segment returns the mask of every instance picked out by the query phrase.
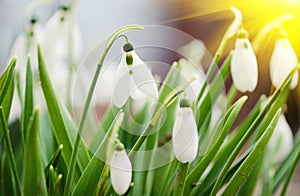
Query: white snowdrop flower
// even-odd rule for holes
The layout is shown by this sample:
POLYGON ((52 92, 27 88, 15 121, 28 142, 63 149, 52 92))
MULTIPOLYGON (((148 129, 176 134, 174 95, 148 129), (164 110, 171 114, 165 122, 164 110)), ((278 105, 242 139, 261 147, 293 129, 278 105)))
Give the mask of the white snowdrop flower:
POLYGON ((201 61, 205 53, 206 49, 204 43, 200 40, 195 39, 193 40, 187 44, 180 48, 180 52, 182 53, 184 57, 198 65, 201 61))
POLYGON ((172 136, 172 140, 174 152, 175 155, 178 160, 183 163, 189 162, 189 163, 193 161, 196 157, 198 150, 198 134, 196 122, 194 117, 193 112, 189 105, 189 104, 186 99, 184 99, 180 101, 180 106, 177 112, 176 119, 173 129, 172 136))
POLYGON ((82 45, 81 34, 77 23, 73 23, 72 14, 68 7, 63 7, 55 12, 51 18, 47 22, 45 25, 45 35, 41 45, 44 52, 44 56, 45 60, 50 67, 56 66, 57 62, 62 63, 60 62, 68 63, 69 54, 71 51, 71 55, 74 61, 77 62, 80 60, 82 51, 82 45), (70 43, 72 47, 70 49, 70 43))
POLYGON ((43 39, 44 31, 43 27, 38 23, 36 19, 31 19, 29 27, 29 32, 25 32, 29 35, 28 36, 23 33, 20 34, 16 39, 12 46, 10 53, 10 58, 14 56, 18 57, 17 58, 17 62, 16 69, 19 71, 22 83, 24 84, 25 82, 25 78, 27 59, 29 53, 31 57, 31 66, 33 71, 37 71, 37 44, 43 39))
MULTIPOLYGON (((278 39, 277 39, 273 53, 271 57, 270 64, 270 74, 272 82, 275 87, 279 87, 284 80, 295 66, 296 66, 298 61, 297 58, 296 54, 290 42, 287 37, 283 37, 278 39)), ((292 78, 292 80, 290 86, 291 89, 295 88, 298 82, 298 73, 295 73, 292 78)))
POLYGON ((253 50, 250 42, 249 41, 247 33, 244 29, 238 32, 238 37, 235 44, 235 48, 233 54, 231 62, 231 72, 233 81, 237 89, 241 92, 245 92, 247 91, 252 92, 256 88, 258 80, 258 67, 256 57, 253 50))
POLYGON ((125 151, 124 148, 123 144, 119 143, 115 145, 117 146, 113 152, 112 157, 110 163, 110 175, 112 186, 116 193, 120 195, 121 195, 125 194, 129 187, 131 182, 132 174, 132 166, 128 156, 125 151))
POLYGON ((181 83, 186 83, 190 78, 195 77, 197 78, 187 86, 185 90, 186 94, 186 98, 190 100, 194 100, 196 99, 201 88, 204 83, 205 79, 205 74, 201 64, 196 64, 186 59, 180 59, 178 63, 179 63, 180 67, 180 71, 182 75, 181 79, 181 83))
POLYGON ((268 143, 268 149, 272 150, 276 150, 275 156, 274 159, 275 163, 277 163, 283 161, 293 148, 293 134, 291 129, 284 115, 285 114, 281 114, 279 118, 276 126, 274 130, 273 134, 270 139, 268 143))
MULTIPOLYGON (((38 23, 36 19, 31 19, 29 27, 27 34, 28 34, 28 37, 23 33, 20 34, 16 39, 12 46, 10 53, 10 58, 16 55, 17 59, 16 69, 19 74, 20 78, 20 82, 23 88, 25 87, 26 73, 27 62, 28 54, 30 54, 31 64, 31 68, 34 74, 34 76, 37 71, 37 44, 42 40, 43 34, 44 31, 42 26, 38 23)), ((11 109, 9 120, 12 123, 15 119, 20 118, 21 112, 21 106, 20 101, 18 95, 17 89, 15 88, 11 109)), ((40 95, 36 95, 35 97, 39 96, 40 95)))
POLYGON ((112 100, 113 104, 118 107, 122 107, 126 102, 129 96, 133 98, 138 100, 143 99, 147 96, 156 99, 158 98, 158 92, 157 88, 156 83, 152 75, 151 70, 147 66, 144 61, 141 60, 133 50, 133 46, 129 43, 124 45, 124 53, 122 57, 121 61, 116 71, 115 78, 113 86, 113 91, 112 100))

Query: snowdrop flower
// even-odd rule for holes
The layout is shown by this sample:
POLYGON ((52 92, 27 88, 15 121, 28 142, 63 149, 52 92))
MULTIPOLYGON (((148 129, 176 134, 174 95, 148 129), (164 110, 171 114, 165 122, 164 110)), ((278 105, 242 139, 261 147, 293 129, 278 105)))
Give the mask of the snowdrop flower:
POLYGON ((189 163, 193 161, 196 157, 198 150, 198 134, 196 122, 194 117, 193 112, 188 101, 186 99, 182 99, 180 103, 180 106, 178 111, 177 112, 176 120, 173 128, 172 137, 173 135, 172 140, 174 152, 175 155, 178 160, 183 163, 189 162, 189 163))
MULTIPOLYGON (((21 86, 25 84, 26 76, 26 69, 28 54, 30 54, 31 58, 31 67, 33 72, 36 73, 37 71, 37 43, 41 41, 43 36, 43 32, 44 32, 43 28, 38 22, 37 24, 37 20, 33 18, 30 22, 28 35, 24 33, 20 34, 16 39, 12 46, 12 48, 10 54, 10 58, 16 55, 17 59, 16 71, 19 73, 21 86)), ((15 92, 14 92, 9 121, 12 122, 16 119, 20 117, 21 113, 21 107, 18 95, 17 89, 15 87, 15 92)), ((24 86, 21 87, 24 88, 24 86)), ((38 97, 38 95, 35 96, 38 97)))
POLYGON ((129 187, 131 182, 132 174, 132 166, 128 156, 125 151, 124 149, 124 145, 118 141, 114 150, 112 156, 110 163, 110 170, 111 180, 112 186, 116 193, 120 195, 121 195, 125 194, 129 187))
POLYGON ((68 63, 69 53, 71 49, 71 55, 74 61, 77 62, 80 60, 82 51, 82 44, 81 35, 78 24, 76 23, 73 24, 72 13, 69 7, 62 7, 57 11, 53 15, 47 22, 45 25, 45 35, 41 45, 43 49, 44 53, 45 60, 49 66, 49 68, 53 67, 57 67, 59 65, 64 65, 68 63), (72 47, 70 49, 70 43, 72 47))
POLYGON ((244 92, 248 91, 251 92, 256 88, 258 80, 258 68, 256 57, 253 50, 248 38, 248 33, 244 30, 242 30, 238 32, 238 37, 235 44, 235 50, 234 50, 231 62, 231 72, 233 80, 234 83, 236 87, 240 92, 244 92))
POLYGON ((129 43, 128 43, 123 46, 124 52, 121 61, 116 71, 115 78, 113 86, 114 86, 113 91, 112 100, 113 104, 118 107, 122 107, 126 102, 129 96, 135 99, 143 99, 147 96, 157 99, 158 97, 158 92, 156 84, 151 72, 151 71, 147 66, 137 55, 133 50, 133 46, 129 43))
POLYGON ((274 159, 275 163, 277 163, 283 161, 292 149, 293 147, 293 134, 291 129, 285 118, 284 114, 281 114, 279 118, 276 126, 274 130, 273 134, 270 139, 268 143, 268 149, 273 150, 275 149, 276 151, 274 159))
MULTIPOLYGON (((292 69, 296 66, 298 61, 295 53, 290 42, 287 37, 283 37, 278 39, 277 39, 273 53, 271 57, 270 64, 270 74, 272 82, 275 87, 279 87, 284 80, 288 75, 292 69)), ((292 79, 290 86, 291 89, 295 88, 298 82, 298 73, 295 73, 292 79)))
POLYGON ((180 51, 184 56, 185 58, 180 59, 178 65, 179 63, 181 73, 182 75, 182 83, 186 83, 188 78, 190 78, 196 76, 196 80, 195 80, 190 84, 187 86, 186 91, 186 98, 190 100, 192 100, 196 99, 199 92, 205 80, 205 73, 202 66, 201 61, 205 53, 206 49, 204 45, 201 41, 197 40, 194 40, 189 43, 181 48, 180 51))
POLYGON ((31 57, 31 60, 32 70, 35 71, 37 70, 37 45, 43 38, 44 31, 42 26, 39 24, 35 18, 32 18, 30 22, 29 32, 23 33, 18 36, 12 46, 12 48, 10 54, 10 58, 14 56, 18 57, 17 58, 17 64, 16 68, 20 75, 22 83, 25 83, 25 78, 27 59, 29 53, 31 57))
MULTIPOLYGON (((199 65, 206 51, 206 49, 204 44, 201 40, 197 40, 195 39, 193 40, 187 44, 180 48, 180 52, 184 55, 184 57, 196 64, 199 65)), ((202 67, 201 65, 201 68, 203 71, 202 67)))

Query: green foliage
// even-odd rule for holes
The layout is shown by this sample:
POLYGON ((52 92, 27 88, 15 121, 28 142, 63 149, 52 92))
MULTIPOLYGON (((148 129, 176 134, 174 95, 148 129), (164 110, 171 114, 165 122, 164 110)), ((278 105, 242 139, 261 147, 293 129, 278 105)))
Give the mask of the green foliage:
MULTIPOLYGON (((237 90, 233 85, 227 97, 222 91, 230 73, 230 68, 232 52, 228 54, 223 63, 219 63, 225 47, 228 41, 236 32, 241 24, 241 15, 235 8, 236 19, 225 35, 214 57, 205 82, 192 106, 199 135, 199 150, 197 158, 192 163, 180 163, 175 158, 174 153, 168 154, 165 164, 152 168, 163 155, 172 152, 171 140, 178 104, 188 85, 192 82, 194 78, 190 78, 184 83, 181 79, 181 70, 185 62, 174 63, 170 68, 169 72, 159 88, 159 97, 154 106, 146 102, 137 113, 132 116, 129 102, 121 109, 111 106, 102 120, 94 137, 88 147, 81 137, 85 127, 85 122, 89 117, 88 113, 98 77, 106 56, 113 43, 120 37, 124 37, 125 31, 133 29, 143 29, 137 25, 126 26, 116 31, 108 40, 96 70, 78 127, 66 105, 60 99, 50 78, 51 72, 49 72, 40 47, 38 47, 38 66, 40 86, 35 84, 33 68, 28 58, 27 65, 25 88, 21 106, 20 127, 16 130, 8 119, 14 91, 18 88, 14 85, 16 58, 12 60, 0 78, 0 150, 1 154, 0 169, 1 174, 0 195, 115 195, 109 173, 109 163, 112 150, 112 144, 117 139, 129 150, 128 155, 133 166, 132 181, 126 195, 215 195, 220 193, 224 195, 251 195, 258 186, 263 171, 275 168, 264 168, 268 151, 267 145, 277 123, 279 116, 289 94, 289 83, 294 73, 299 70, 299 66, 294 69, 285 80, 268 99, 262 97, 243 120, 236 121, 248 97, 243 96, 234 101, 237 90), (47 107, 43 110, 35 109, 35 87, 41 88, 47 107), (226 99, 222 113, 216 124, 212 124, 213 106, 217 105, 220 98, 226 99), (146 151, 148 155, 136 156, 138 152, 146 151), (146 170, 133 170, 139 166, 143 166, 146 170), (164 149, 159 153, 154 151, 159 148, 164 149), (219 72, 217 70, 217 64, 221 64, 219 72), (133 133, 142 133, 137 136, 133 133)), ((300 136, 298 133, 292 150, 282 162, 278 164, 275 173, 270 176, 268 191, 274 194, 283 183, 283 194, 285 194, 300 158, 300 136)), ((256 46, 260 45, 257 40, 256 46)))

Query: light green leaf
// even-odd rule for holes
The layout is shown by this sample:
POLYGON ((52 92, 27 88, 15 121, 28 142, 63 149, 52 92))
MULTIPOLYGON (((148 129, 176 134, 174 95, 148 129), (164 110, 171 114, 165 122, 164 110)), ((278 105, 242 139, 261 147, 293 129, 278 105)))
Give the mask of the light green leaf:
MULTIPOLYGON (((58 144, 64 144, 64 150, 62 155, 67 166, 68 167, 70 160, 74 143, 76 137, 77 131, 75 123, 64 105, 60 101, 57 97, 55 93, 47 71, 42 54, 40 47, 38 47, 38 56, 39 72, 41 84, 47 105, 50 118, 54 133, 56 139, 58 144)), ((75 180, 78 179, 89 160, 89 156, 87 150, 82 142, 79 151, 78 158, 75 176, 75 180)))
POLYGON ((46 195, 47 191, 44 173, 44 169, 43 169, 41 156, 39 148, 39 111, 37 108, 34 113, 33 118, 28 129, 28 132, 26 140, 25 149, 25 155, 23 177, 23 192, 24 196, 39 195, 46 195))
POLYGON ((248 176, 255 166, 258 160, 259 160, 258 157, 260 157, 264 150, 271 136, 276 125, 281 112, 281 109, 279 109, 271 121, 269 125, 263 134, 259 139, 256 144, 254 148, 249 155, 242 164, 231 179, 227 186, 222 195, 231 195, 237 193, 245 181, 245 180, 248 176))
POLYGON ((24 104, 22 112, 22 123, 21 127, 22 135, 23 142, 25 141, 27 130, 28 125, 30 121, 31 116, 33 115, 34 103, 32 78, 32 74, 31 67, 30 58, 28 57, 27 63, 26 78, 25 93, 25 97, 24 104))
POLYGON ((193 169, 188 176, 186 183, 184 195, 188 195, 191 191, 194 183, 197 183, 199 179, 211 161, 213 159, 220 148, 222 144, 233 124, 247 98, 248 97, 242 97, 227 111, 224 117, 224 126, 221 121, 217 127, 216 126, 216 130, 221 128, 222 129, 216 141, 209 151, 208 152, 200 161, 193 169))
MULTIPOLYGON (((10 62, 8 66, 0 78, 0 105, 2 105, 4 114, 5 114, 6 120, 8 120, 12 100, 14 91, 14 72, 16 64, 16 58, 13 58, 10 62)), ((2 135, 0 131, 0 140, 2 135)))

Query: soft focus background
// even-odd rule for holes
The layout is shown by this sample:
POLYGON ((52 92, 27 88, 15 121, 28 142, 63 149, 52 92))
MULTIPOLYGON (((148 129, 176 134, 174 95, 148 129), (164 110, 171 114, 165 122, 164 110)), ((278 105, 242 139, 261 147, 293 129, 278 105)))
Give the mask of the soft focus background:
MULTIPOLYGON (((242 11, 244 17, 243 22, 244 26, 249 32, 251 40, 263 25, 276 17, 286 13, 293 13, 296 18, 284 24, 291 42, 300 60, 300 0, 249 0, 245 1, 237 0, 228 1, 222 0, 200 0, 196 1, 192 0, 169 0, 165 1, 153 0, 122 0, 100 1, 95 0, 83 1, 78 0, 76 10, 76 20, 80 28, 83 42, 83 56, 85 56, 93 45, 98 41, 106 37, 117 28, 121 26, 134 23, 145 25, 166 25, 174 27, 185 32, 198 39, 203 40, 208 51, 202 62, 206 70, 210 58, 215 52, 222 37, 226 29, 233 19, 233 14, 228 10, 231 4, 237 7, 242 11)), ((9 60, 9 56, 12 45, 17 36, 22 32, 26 7, 32 1, 28 0, 0 0, 0 70, 3 70, 9 60)), ((246 115, 254 104, 261 94, 269 95, 271 87, 269 72, 269 62, 277 34, 273 33, 265 40, 265 44, 259 50, 257 55, 259 66, 259 83, 257 88, 254 93, 247 94, 252 98, 248 101, 246 108, 242 112, 242 117, 246 115)), ((300 84, 296 89, 291 91, 286 112, 287 118, 295 134, 300 125, 300 84)), ((44 24, 63 1, 50 1, 44 0, 45 5, 35 10, 33 14, 44 24)), ((300 191, 297 186, 291 186, 290 194, 299 195, 300 191)), ((225 54, 234 47, 234 39, 232 39, 227 48, 225 54)), ((297 172, 293 182, 299 185, 299 172, 297 172)), ((167 62, 171 62, 175 58, 171 55, 165 57, 167 62)))

